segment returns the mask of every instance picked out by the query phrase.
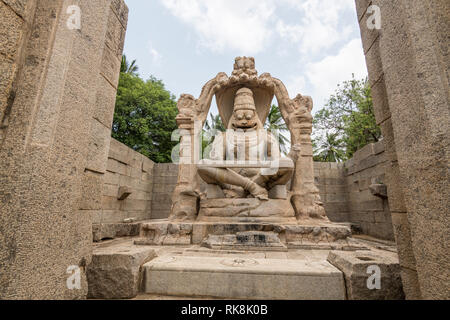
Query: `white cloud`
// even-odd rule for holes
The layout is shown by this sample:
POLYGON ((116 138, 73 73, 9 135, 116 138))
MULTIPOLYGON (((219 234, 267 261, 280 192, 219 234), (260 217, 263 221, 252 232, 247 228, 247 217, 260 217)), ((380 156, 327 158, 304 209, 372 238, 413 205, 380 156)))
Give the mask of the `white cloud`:
POLYGON ((241 54, 251 55, 262 51, 268 43, 272 34, 272 28, 269 22, 272 20, 275 7, 273 0, 167 0, 161 0, 163 5, 170 10, 171 13, 186 23, 193 26, 200 38, 201 45, 215 52, 221 52, 225 49, 237 50, 241 54))
POLYGON ((276 27, 278 34, 284 39, 298 44, 300 53, 305 54, 305 53, 314 54, 318 53, 322 50, 327 49, 340 42, 347 39, 353 28, 348 24, 343 24, 342 14, 350 10, 355 10, 354 5, 354 0, 306 0, 302 1, 294 0, 282 0, 281 3, 290 6, 298 11, 300 21, 296 24, 286 24, 283 20, 278 20, 276 27))
POLYGON ((367 76, 367 71, 360 38, 349 41, 335 56, 328 56, 320 61, 306 64, 304 68, 303 75, 291 78, 287 85, 292 98, 299 93, 312 96, 314 101, 315 110, 322 108, 325 102, 335 91, 338 84, 351 79, 353 73, 356 79, 361 79, 367 76), (306 85, 311 88, 312 92, 305 92, 306 85))
POLYGON ((154 64, 158 65, 160 64, 162 59, 162 55, 155 49, 151 41, 150 40, 147 44, 147 48, 150 55, 154 64))

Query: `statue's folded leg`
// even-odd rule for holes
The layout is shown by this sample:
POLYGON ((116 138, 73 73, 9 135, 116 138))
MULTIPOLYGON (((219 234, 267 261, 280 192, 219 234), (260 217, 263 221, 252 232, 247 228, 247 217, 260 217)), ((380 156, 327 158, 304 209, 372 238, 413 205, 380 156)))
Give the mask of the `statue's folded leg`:
POLYGON ((272 189, 274 187, 278 185, 285 185, 289 182, 293 175, 294 171, 294 169, 290 168, 285 168, 283 169, 279 169, 279 170, 276 176, 275 175, 273 180, 272 178, 267 185, 268 189, 272 189))
POLYGON ((206 182, 212 184, 228 184, 242 187, 245 190, 250 192, 254 196, 262 200, 268 200, 268 194, 267 190, 261 187, 256 183, 249 179, 242 176, 230 169, 219 168, 203 167, 204 168, 199 168, 198 172, 201 178, 206 182))

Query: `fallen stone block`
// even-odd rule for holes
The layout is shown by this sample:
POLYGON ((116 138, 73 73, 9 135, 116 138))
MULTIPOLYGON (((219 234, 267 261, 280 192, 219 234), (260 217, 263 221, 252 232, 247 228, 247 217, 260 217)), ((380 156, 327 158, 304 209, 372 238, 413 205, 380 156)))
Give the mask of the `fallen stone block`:
POLYGON ((347 295, 348 300, 400 300, 404 299, 404 295, 400 273, 400 267, 397 254, 392 252, 378 250, 376 251, 331 251, 327 260, 344 273, 346 285, 347 295))
POLYGON ((91 264, 87 268, 88 292, 88 298, 95 299, 125 299, 134 298, 142 288, 142 280, 140 274, 140 269, 142 265, 156 257, 155 250, 143 247, 133 247, 129 245, 115 245, 117 246, 95 248, 94 250, 91 264))

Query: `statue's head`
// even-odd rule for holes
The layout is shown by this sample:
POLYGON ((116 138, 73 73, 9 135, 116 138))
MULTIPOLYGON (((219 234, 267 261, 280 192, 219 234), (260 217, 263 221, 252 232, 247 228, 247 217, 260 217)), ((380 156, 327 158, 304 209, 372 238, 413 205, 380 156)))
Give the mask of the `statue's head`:
POLYGON ((235 97, 233 113, 229 123, 229 128, 234 130, 239 129, 246 131, 251 130, 257 130, 264 129, 257 113, 253 96, 253 92, 249 89, 244 87, 238 90, 235 97))

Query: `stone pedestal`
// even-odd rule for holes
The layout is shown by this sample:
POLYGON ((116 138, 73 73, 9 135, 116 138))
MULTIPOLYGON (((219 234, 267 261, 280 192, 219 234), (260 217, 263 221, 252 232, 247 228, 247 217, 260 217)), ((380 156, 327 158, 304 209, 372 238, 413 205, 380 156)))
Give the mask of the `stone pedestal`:
POLYGON ((199 222, 205 221, 206 222, 267 222, 290 223, 296 223, 295 213, 289 201, 290 200, 272 199, 269 201, 264 201, 254 198, 249 198, 245 199, 206 199, 200 201, 200 210, 198 218, 199 222))
POLYGON ((140 237, 133 242, 138 245, 199 245, 209 248, 227 250, 231 249, 277 251, 285 251, 290 248, 297 249, 342 250, 351 250, 365 249, 365 246, 358 245, 349 240, 352 232, 348 226, 326 222, 319 223, 315 220, 306 220, 301 224, 295 223, 245 222, 182 222, 178 223, 165 220, 142 223, 140 237))

